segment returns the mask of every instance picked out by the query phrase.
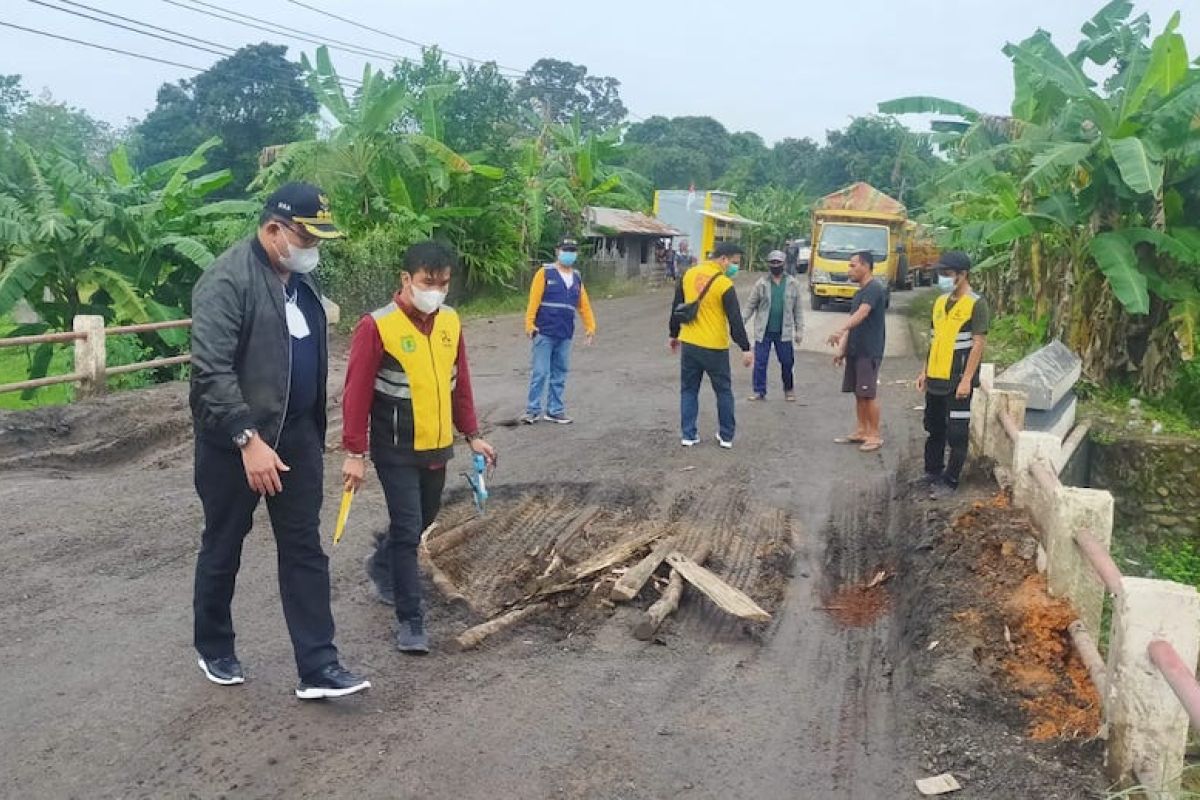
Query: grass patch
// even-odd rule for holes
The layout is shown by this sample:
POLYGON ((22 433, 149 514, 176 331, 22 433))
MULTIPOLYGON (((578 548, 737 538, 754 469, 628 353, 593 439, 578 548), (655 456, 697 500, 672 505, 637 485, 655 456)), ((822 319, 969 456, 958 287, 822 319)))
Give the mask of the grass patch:
POLYGON ((1129 427, 1132 420, 1138 431, 1200 439, 1200 428, 1186 411, 1180 407, 1173 396, 1157 397, 1147 397, 1139 394, 1127 386, 1099 387, 1087 381, 1081 381, 1075 388, 1081 401, 1080 416, 1101 424, 1094 427, 1092 436, 1103 441, 1105 437, 1105 428, 1124 429, 1129 427))
MULTIPOLYGON (((0 409, 13 410, 68 403, 74 398, 74 388, 68 384, 61 384, 25 392, 7 392, 0 394, 0 409)), ((0 348, 0 384, 16 383, 27 380, 38 346, 0 348)), ((48 371, 49 375, 70 373, 73 368, 73 352, 70 344, 51 346, 55 349, 48 371)), ((0 338, 8 336, 17 326, 10 317, 0 317, 0 338)))

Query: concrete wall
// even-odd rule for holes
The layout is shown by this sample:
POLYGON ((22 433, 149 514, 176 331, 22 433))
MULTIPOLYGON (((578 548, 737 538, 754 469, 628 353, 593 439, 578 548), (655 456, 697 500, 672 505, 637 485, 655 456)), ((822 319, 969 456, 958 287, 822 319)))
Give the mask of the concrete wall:
POLYGON ((1090 463, 1088 486, 1111 491, 1116 498, 1116 525, 1123 539, 1139 549, 1179 537, 1190 537, 1200 540, 1200 443, 1193 439, 1127 433, 1107 427, 1092 432, 1090 447, 1090 463))

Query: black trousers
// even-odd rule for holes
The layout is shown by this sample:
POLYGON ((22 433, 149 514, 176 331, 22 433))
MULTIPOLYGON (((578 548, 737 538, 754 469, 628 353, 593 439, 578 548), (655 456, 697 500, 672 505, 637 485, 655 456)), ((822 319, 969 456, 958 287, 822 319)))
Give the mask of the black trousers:
POLYGON ((392 465, 376 462, 375 467, 384 491, 390 519, 388 533, 378 541, 373 560, 375 574, 390 575, 395 597, 395 609, 398 621, 404 622, 422 617, 422 591, 417 552, 422 532, 434 522, 440 510, 447 469, 392 465))
POLYGON ((925 471, 929 474, 943 474, 946 481, 952 485, 957 486, 968 452, 972 395, 959 400, 952 391, 945 395, 926 393, 924 419, 924 426, 928 435, 925 447, 925 471), (946 458, 947 444, 950 451, 948 462, 946 458))
MULTIPOLYGON (((328 559, 321 546, 319 528, 323 483, 322 444, 315 419, 306 418, 286 424, 276 452, 291 471, 280 473, 284 491, 266 500, 276 542, 280 596, 301 679, 338 660, 331 607, 328 559)), ((197 650, 205 659, 235 655, 231 604, 244 541, 252 526, 252 518, 260 498, 248 485, 240 453, 197 440, 195 452, 195 485, 203 506, 205 525, 196 567, 194 590, 194 642, 197 650)))

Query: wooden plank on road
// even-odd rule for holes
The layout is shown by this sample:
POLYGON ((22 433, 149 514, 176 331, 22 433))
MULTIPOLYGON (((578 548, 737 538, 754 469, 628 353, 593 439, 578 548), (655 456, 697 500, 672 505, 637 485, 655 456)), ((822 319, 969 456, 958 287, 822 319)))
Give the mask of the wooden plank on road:
POLYGON ((737 617, 759 622, 765 622, 771 619, 770 614, 757 605, 749 596, 732 586, 710 571, 680 553, 676 552, 667 556, 666 561, 687 581, 725 611, 737 617))

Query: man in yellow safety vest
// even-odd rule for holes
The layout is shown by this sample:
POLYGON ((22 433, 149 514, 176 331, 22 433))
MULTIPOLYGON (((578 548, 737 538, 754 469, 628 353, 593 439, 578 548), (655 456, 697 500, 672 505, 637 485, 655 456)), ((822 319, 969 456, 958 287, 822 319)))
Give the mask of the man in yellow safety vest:
POLYGON ((957 488, 967 455, 973 388, 979 384, 978 376, 991 316, 987 300, 974 291, 969 283, 970 259, 964 252, 948 251, 943 253, 937 265, 939 288, 944 292, 935 303, 932 315, 932 337, 927 361, 917 380, 917 388, 926 394, 924 425, 928 435, 925 450, 925 475, 921 480, 929 486, 935 500, 951 496, 957 488), (950 452, 946 461, 947 444, 950 452))

